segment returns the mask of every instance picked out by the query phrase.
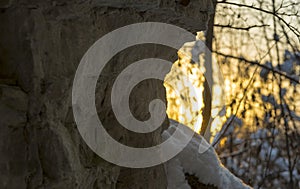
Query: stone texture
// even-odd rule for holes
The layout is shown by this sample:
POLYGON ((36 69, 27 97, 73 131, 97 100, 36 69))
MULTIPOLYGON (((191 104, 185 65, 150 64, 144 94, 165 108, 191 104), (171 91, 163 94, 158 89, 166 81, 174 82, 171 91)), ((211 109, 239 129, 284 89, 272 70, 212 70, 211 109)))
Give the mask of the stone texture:
MULTIPOLYGON (((166 181, 163 166, 158 166, 147 169, 129 169, 110 164, 93 153, 82 140, 78 132, 72 115, 71 98, 72 83, 75 72, 81 58, 88 48, 98 39, 110 31, 125 25, 145 21, 157 21, 175 24, 194 32, 205 29, 211 5, 209 0, 192 0, 187 4, 183 5, 174 0, 79 0, 42 1, 36 0, 7 0, 0 3, 0 132, 1 139, 0 148, 0 188, 102 188, 166 188, 166 181)), ((96 101, 99 115, 109 133, 119 141, 132 146, 150 146, 160 142, 161 129, 142 137, 119 126, 111 110, 109 93, 116 73, 120 72, 127 65, 142 58, 155 56, 173 60, 176 52, 155 45, 150 47, 134 48, 130 51, 125 51, 113 59, 99 78, 96 101)), ((155 96, 165 100, 165 92, 162 82, 149 80, 140 85, 131 97, 131 108, 134 114, 138 119, 145 120, 148 116, 148 102, 155 96)), ((167 120, 162 127, 167 127, 167 120)))

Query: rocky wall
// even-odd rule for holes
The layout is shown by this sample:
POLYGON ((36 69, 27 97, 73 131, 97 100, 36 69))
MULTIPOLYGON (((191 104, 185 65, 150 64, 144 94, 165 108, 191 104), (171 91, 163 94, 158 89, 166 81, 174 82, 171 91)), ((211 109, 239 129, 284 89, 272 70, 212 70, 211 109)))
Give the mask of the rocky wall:
MULTIPOLYGON (((72 84, 75 72, 82 56, 93 43, 107 33, 119 27, 134 23, 148 21, 156 21, 174 24, 193 32, 205 30, 209 14, 212 10, 210 0, 59 0, 55 1, 45 0, 2 0, 0 4, 0 132, 1 139, 0 148, 0 188, 96 188, 106 189, 113 188, 166 188, 166 182, 165 173, 162 165, 146 169, 129 169, 110 164, 93 153, 81 138, 74 122, 71 103, 72 84)), ((142 47, 133 47, 120 53, 110 61, 99 78, 96 93, 96 101, 98 113, 108 132, 117 140, 127 145, 139 147, 151 146, 160 143, 161 139, 160 135, 162 128, 166 128, 168 124, 167 119, 162 127, 154 132, 143 135, 139 135, 122 128, 115 118, 110 106, 110 92, 114 78, 129 64, 141 59, 149 57, 159 57, 170 60, 176 59, 176 50, 156 45, 146 45, 142 47)), ((145 120, 149 117, 148 106, 151 99, 158 97, 165 101, 165 91, 161 81, 147 80, 137 86, 130 98, 132 112, 139 120, 145 120)))

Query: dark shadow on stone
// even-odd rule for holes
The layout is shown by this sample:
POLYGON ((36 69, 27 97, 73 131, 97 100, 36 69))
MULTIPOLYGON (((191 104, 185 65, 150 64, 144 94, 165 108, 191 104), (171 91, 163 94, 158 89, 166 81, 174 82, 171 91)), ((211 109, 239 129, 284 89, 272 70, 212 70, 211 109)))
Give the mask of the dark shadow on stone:
POLYGON ((187 179, 189 186, 190 184, 191 189, 218 189, 218 188, 212 185, 206 185, 199 182, 198 178, 194 175, 193 175, 186 173, 185 175, 186 181, 187 179))

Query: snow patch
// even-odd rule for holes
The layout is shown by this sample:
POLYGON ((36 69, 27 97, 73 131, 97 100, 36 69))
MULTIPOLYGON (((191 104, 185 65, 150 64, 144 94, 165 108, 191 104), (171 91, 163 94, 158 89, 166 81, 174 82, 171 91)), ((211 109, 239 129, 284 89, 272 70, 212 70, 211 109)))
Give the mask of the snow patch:
MULTIPOLYGON (((207 150, 203 153, 199 153, 199 145, 207 144, 207 142, 203 142, 204 138, 196 133, 195 134, 192 139, 186 147, 175 157, 167 162, 165 166, 168 182, 168 189, 180 189, 184 188, 188 189, 190 188, 185 178, 185 173, 188 173, 197 177, 201 183, 214 185, 220 189, 247 189, 251 188, 243 183, 240 179, 235 176, 228 170, 222 165, 213 147, 209 146, 207 150)), ((172 120, 170 122, 171 124, 169 128, 163 132, 162 136, 164 141, 171 136, 178 124, 178 123, 172 120)), ((174 145, 180 144, 180 141, 174 141, 174 145)), ((181 133, 184 135, 186 133, 181 133)))

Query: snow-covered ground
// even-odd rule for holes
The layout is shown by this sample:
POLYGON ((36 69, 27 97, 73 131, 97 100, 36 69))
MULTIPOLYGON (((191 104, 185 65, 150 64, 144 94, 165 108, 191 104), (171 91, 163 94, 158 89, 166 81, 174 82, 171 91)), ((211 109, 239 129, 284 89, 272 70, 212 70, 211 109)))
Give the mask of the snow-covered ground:
MULTIPOLYGON (((168 181, 168 189, 191 189, 185 177, 186 173, 193 175, 197 177, 200 183, 213 185, 220 189, 247 189, 251 188, 243 183, 240 179, 235 176, 227 169, 222 165, 213 147, 209 146, 205 152, 201 153, 199 151, 199 145, 208 145, 201 136, 195 133, 192 139, 186 147, 175 157, 167 162, 165 165, 168 181)), ((171 136, 175 129, 177 128, 178 122, 170 120, 170 127, 164 131, 162 135, 164 140, 171 136)), ((180 145, 180 141, 174 141, 174 145, 180 145)))

